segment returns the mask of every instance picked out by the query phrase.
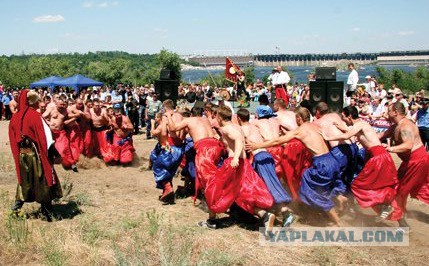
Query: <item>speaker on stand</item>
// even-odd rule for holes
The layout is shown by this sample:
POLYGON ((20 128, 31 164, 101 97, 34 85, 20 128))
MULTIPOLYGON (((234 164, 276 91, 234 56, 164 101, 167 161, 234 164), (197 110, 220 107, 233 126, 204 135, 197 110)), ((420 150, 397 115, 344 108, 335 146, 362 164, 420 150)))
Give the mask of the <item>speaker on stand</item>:
POLYGON ((331 111, 339 113, 342 111, 344 101, 343 96, 344 82, 340 81, 336 81, 336 67, 316 67, 316 81, 310 82, 310 101, 313 113, 315 112, 315 106, 320 102, 325 102, 329 107, 331 111))
POLYGON ((166 69, 162 69, 160 75, 160 79, 155 81, 155 91, 158 95, 159 93, 159 98, 162 102, 167 99, 171 99, 174 103, 176 105, 178 98, 178 93, 179 81, 177 80, 177 76, 175 72, 171 70, 166 69))

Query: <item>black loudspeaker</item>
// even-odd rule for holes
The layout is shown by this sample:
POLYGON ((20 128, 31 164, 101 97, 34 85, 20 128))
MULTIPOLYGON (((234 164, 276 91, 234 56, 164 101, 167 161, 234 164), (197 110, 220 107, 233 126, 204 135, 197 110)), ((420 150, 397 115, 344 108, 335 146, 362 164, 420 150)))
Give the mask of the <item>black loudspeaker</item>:
POLYGON ((326 82, 324 81, 311 81, 310 84, 310 102, 312 109, 313 114, 315 113, 315 109, 316 105, 320 102, 326 102, 326 97, 327 99, 326 92, 326 82))
POLYGON ((330 80, 335 81, 336 79, 336 67, 316 67, 315 73, 316 75, 316 81, 322 81, 326 80, 326 81, 330 80))
POLYGON ((330 108, 333 112, 341 113, 343 108, 344 97, 343 93, 344 87, 344 82, 340 81, 327 81, 326 83, 327 93, 326 91, 327 96, 327 100, 326 102, 330 108))
POLYGON ((175 72, 171 70, 167 69, 162 69, 160 73, 160 80, 176 80, 177 78, 177 76, 175 72))
POLYGON ((171 99, 176 104, 178 97, 178 93, 179 81, 177 80, 158 80, 156 81, 155 82, 155 92, 159 94, 159 98, 162 102, 167 99, 171 99))

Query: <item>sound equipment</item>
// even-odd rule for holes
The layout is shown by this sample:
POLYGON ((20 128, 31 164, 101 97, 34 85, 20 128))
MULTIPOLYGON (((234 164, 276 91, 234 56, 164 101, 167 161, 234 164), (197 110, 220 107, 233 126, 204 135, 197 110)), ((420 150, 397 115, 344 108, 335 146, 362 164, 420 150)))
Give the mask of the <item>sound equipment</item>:
POLYGON ((155 82, 155 92, 159 94, 159 98, 162 102, 167 99, 171 99, 176 104, 178 97, 178 93, 179 81, 177 80, 158 80, 156 81, 155 82))
POLYGON ((310 84, 310 101, 313 113, 315 112, 315 107, 319 102, 323 102, 327 103, 332 112, 341 112, 343 107, 343 102, 344 98, 343 94, 344 82, 340 81, 311 81, 310 84))
POLYGON ((326 81, 330 80, 335 81, 336 79, 336 67, 316 67, 315 73, 316 75, 316 81, 326 81))
POLYGON ((344 83, 339 81, 329 81, 325 84, 327 84, 327 103, 330 108, 333 112, 341 113, 343 108, 344 94, 343 96, 344 83))
POLYGON ((326 102, 326 82, 324 81, 311 81, 310 84, 310 102, 312 109, 313 114, 315 113, 315 109, 316 105, 320 102, 326 102))
POLYGON ((175 72, 171 70, 167 69, 162 69, 160 73, 160 80, 176 80, 177 78, 177 76, 175 72))

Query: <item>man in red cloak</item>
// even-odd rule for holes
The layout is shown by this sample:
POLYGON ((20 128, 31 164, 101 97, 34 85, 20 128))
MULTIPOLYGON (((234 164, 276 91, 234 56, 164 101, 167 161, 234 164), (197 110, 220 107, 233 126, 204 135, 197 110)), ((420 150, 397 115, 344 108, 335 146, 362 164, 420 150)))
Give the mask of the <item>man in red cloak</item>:
POLYGON ((13 116, 9 125, 9 136, 10 144, 15 163, 18 182, 15 204, 11 210, 16 213, 19 211, 25 202, 39 202, 42 206, 41 210, 43 214, 48 221, 52 221, 51 211, 52 209, 51 200, 62 197, 62 190, 57 176, 53 166, 53 162, 48 155, 48 150, 52 151, 54 142, 51 131, 46 122, 37 111, 39 100, 39 96, 34 91, 22 90, 19 100, 19 111, 13 116))

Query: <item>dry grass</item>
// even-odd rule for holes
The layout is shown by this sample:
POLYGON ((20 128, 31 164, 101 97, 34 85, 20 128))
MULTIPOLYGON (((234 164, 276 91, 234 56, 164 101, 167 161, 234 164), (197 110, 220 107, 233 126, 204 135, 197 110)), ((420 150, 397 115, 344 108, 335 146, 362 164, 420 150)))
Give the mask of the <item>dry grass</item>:
MULTIPOLYGON (((24 205, 24 212, 31 216, 13 220, 8 214, 14 199, 16 180, 10 149, 4 142, 7 132, 0 131, 0 265, 192 265, 355 265, 412 265, 425 264, 429 259, 427 238, 428 239, 429 208, 415 201, 409 203, 410 217, 409 221, 415 230, 411 236, 411 246, 402 248, 392 247, 351 248, 345 247, 261 247, 258 242, 258 232, 237 224, 215 231, 202 229, 195 226, 198 221, 206 218, 207 214, 194 206, 190 198, 176 200, 176 205, 162 206, 157 199, 160 191, 155 188, 152 172, 143 170, 141 166, 146 166, 149 153, 156 143, 152 141, 144 141, 142 136, 137 136, 134 142, 138 159, 129 167, 106 167, 99 159, 81 160, 78 173, 67 172, 59 166, 55 166, 62 184, 64 196, 61 200, 55 203, 55 210, 63 216, 63 220, 47 223, 37 218, 40 204, 34 203, 24 205)), ((315 222, 325 221, 324 217, 312 213, 310 217, 301 220, 296 226, 310 226, 315 222)), ((346 225, 362 226, 368 224, 366 216, 356 219, 345 215, 343 219, 346 225)), ((0 128, 6 128, 5 123, 0 121, 0 128)), ((174 185, 180 184, 180 180, 174 179, 174 185)))

